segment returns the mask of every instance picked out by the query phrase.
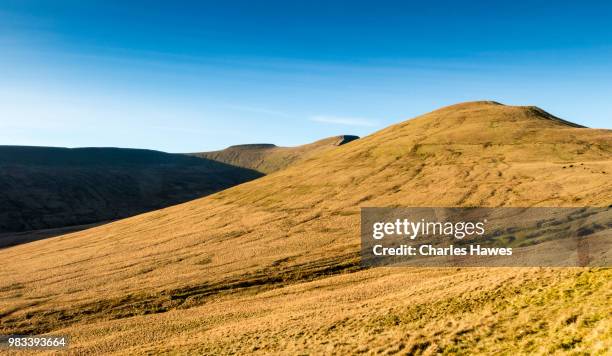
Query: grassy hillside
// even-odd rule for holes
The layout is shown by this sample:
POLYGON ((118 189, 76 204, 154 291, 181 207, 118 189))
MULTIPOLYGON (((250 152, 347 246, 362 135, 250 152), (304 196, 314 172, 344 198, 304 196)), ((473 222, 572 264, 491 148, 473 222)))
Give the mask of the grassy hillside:
POLYGON ((295 147, 279 147, 272 144, 252 144, 232 146, 220 151, 204 152, 191 154, 194 156, 210 159, 241 167, 252 169, 267 174, 283 169, 292 164, 300 160, 307 159, 323 152, 352 141, 359 138, 357 136, 345 135, 341 135, 320 140, 313 143, 295 147))
POLYGON ((603 354, 612 346, 611 270, 607 269, 494 268, 379 268, 364 270, 359 267, 359 206, 606 206, 612 203, 612 131, 576 127, 532 107, 512 107, 490 102, 476 102, 450 106, 388 128, 364 138, 312 157, 266 177, 190 202, 72 234, 0 250, 0 258, 10 262, 0 272, 0 334, 53 332, 70 334, 77 352, 105 352, 140 353, 162 351, 225 353, 306 351, 312 353, 349 352, 500 352, 539 353, 587 351, 603 354))
POLYGON ((0 146, 0 235, 5 242, 9 237, 1 233, 68 227, 121 218, 191 200, 261 176, 258 172, 209 160, 148 150, 105 148, 81 148, 75 149, 44 147, 10 146, 0 146))

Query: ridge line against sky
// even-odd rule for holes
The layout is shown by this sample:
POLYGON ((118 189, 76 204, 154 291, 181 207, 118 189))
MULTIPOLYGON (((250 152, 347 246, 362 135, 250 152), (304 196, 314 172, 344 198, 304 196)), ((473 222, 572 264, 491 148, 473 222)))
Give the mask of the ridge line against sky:
POLYGON ((177 4, 132 2, 10 1, 0 3, 0 144, 59 146, 109 146, 157 149, 172 152, 188 152, 220 149, 234 144, 268 142, 284 146, 293 146, 340 134, 366 135, 392 124, 453 103, 476 100, 493 100, 512 105, 536 105, 561 118, 591 127, 610 128, 612 120, 612 28, 607 24, 612 15, 612 4, 597 1, 574 4, 567 2, 462 3, 441 1, 429 4, 410 2, 274 2, 181 2, 177 4))

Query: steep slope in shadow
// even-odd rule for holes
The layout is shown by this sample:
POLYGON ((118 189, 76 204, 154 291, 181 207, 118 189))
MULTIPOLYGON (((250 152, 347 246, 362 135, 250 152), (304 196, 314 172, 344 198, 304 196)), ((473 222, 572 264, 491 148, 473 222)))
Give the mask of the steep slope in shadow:
POLYGON ((192 153, 191 155, 251 169, 267 174, 283 169, 301 160, 307 159, 323 152, 345 144, 358 139, 358 136, 348 135, 341 135, 323 139, 309 144, 293 147, 279 147, 273 144, 250 144, 231 146, 223 150, 208 152, 192 153))
POLYGON ((557 350, 560 338, 576 336, 588 347, 602 344, 597 330, 605 330, 609 308, 605 293, 611 282, 609 270, 495 269, 359 269, 359 208, 365 206, 565 206, 609 205, 612 200, 612 131, 580 128, 547 116, 534 108, 506 106, 485 101, 450 106, 387 128, 355 142, 322 153, 264 177, 197 200, 80 232, 1 250, 0 259, 13 261, 0 271, 0 334, 39 333, 60 330, 73 336, 75 350, 133 353, 161 350, 200 353, 246 353, 256 350, 271 353, 306 350, 315 353, 329 352, 329 346, 344 353, 361 349, 365 352, 422 352, 497 351, 517 348, 526 354, 536 345, 551 341, 551 352, 557 350), (551 320, 552 325, 534 324, 531 320, 551 320), (515 339, 518 328, 527 330, 515 339), (162 342, 152 337, 164 334, 162 342))
POLYGON ((55 234, 55 228, 73 227, 78 230, 80 225, 118 219, 188 201, 260 177, 262 173, 206 159, 148 150, 109 148, 80 148, 74 149, 46 147, 12 146, 0 146, 0 245, 12 244, 55 234), (16 235, 14 240, 8 232, 21 232, 40 229, 37 233, 16 235))

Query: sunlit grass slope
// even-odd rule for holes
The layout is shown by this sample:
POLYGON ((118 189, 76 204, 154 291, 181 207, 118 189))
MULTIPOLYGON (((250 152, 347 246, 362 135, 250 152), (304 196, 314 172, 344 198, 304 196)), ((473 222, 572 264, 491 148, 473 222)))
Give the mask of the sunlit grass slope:
POLYGON ((70 333, 76 352, 102 352, 135 353, 155 350, 224 353, 303 351, 312 353, 343 352, 456 352, 460 351, 541 353, 575 351, 607 352, 611 345, 611 271, 607 269, 472 268, 456 269, 383 268, 364 270, 359 268, 359 206, 606 206, 612 203, 612 131, 577 127, 533 107, 513 107, 490 102, 473 102, 443 108, 306 159, 270 175, 194 201, 76 233, 2 250, 0 257, 5 262, 0 273, 0 333, 70 333))

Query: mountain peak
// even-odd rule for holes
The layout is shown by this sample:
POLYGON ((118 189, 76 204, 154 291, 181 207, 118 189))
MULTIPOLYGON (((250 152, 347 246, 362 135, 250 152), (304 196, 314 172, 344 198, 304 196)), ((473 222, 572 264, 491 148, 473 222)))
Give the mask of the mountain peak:
POLYGON ((446 106, 439 109, 439 110, 452 109, 466 109, 483 107, 492 106, 507 106, 503 104, 496 101, 488 100, 480 100, 478 101, 472 101, 462 102, 446 106))
POLYGON ((555 116, 536 106, 517 106, 507 105, 494 101, 472 101, 460 103, 440 108, 415 119, 419 121, 425 120, 435 122, 442 120, 446 122, 452 121, 456 124, 487 125, 485 127, 498 126, 502 123, 518 127, 522 126, 532 128, 539 127, 543 128, 565 126, 579 128, 585 127, 555 116))

